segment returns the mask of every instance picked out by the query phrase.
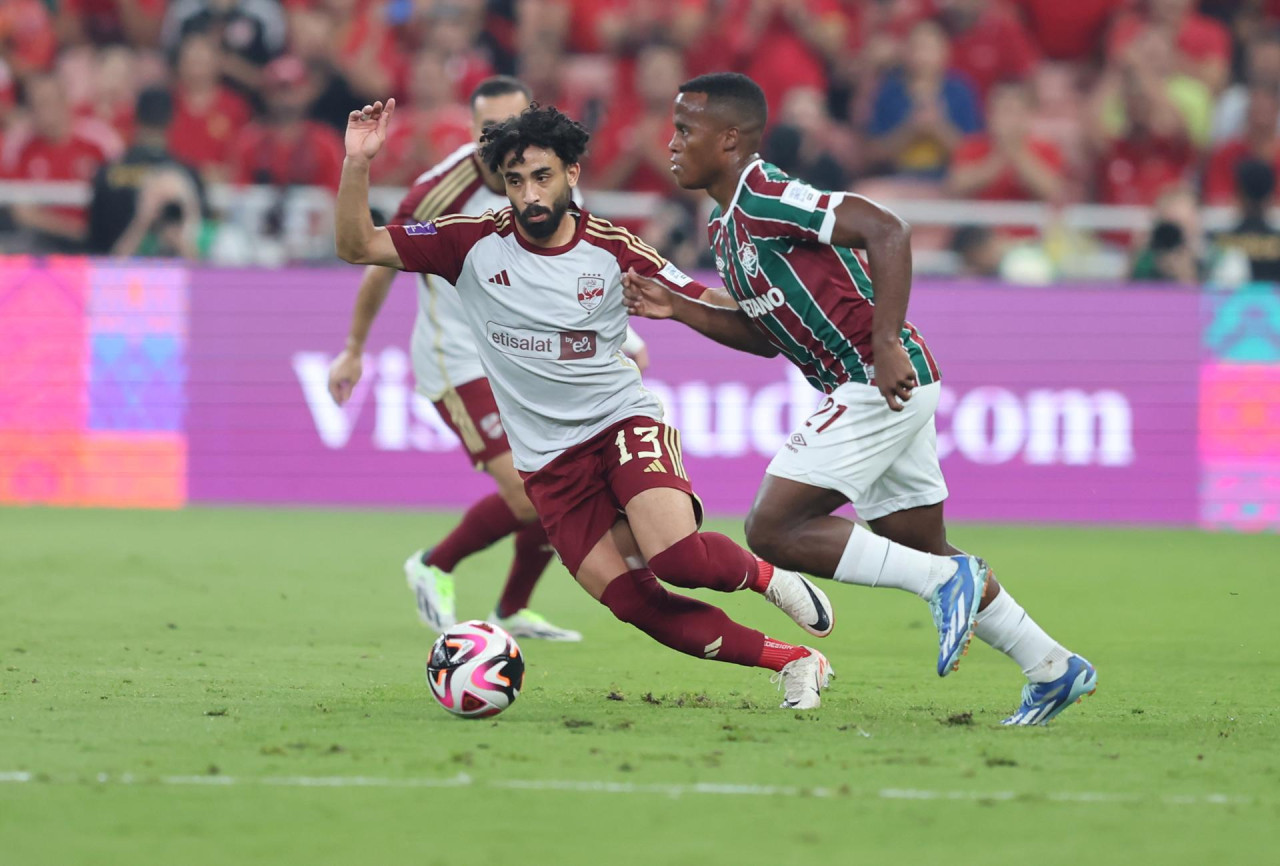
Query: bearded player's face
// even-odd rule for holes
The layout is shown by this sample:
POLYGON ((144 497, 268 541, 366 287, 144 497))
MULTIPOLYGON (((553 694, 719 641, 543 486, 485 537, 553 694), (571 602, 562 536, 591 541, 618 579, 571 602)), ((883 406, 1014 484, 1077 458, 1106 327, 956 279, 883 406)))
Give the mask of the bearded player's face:
POLYGON ((572 191, 578 180, 579 164, 565 166, 555 152, 541 147, 530 146, 521 154, 509 155, 503 166, 503 178, 508 196, 517 219, 527 235, 534 239, 544 239, 552 236, 565 218, 572 200, 572 191))
POLYGON ((703 189, 710 185, 723 167, 722 126, 712 114, 707 111, 707 95, 702 93, 681 93, 676 98, 673 110, 674 131, 668 145, 672 173, 678 185, 685 189, 703 189))

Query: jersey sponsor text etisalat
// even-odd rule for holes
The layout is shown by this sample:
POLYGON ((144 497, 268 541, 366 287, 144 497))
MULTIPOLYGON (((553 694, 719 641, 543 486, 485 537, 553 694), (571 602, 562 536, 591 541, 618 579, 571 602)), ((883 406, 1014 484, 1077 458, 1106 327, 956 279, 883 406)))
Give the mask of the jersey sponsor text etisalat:
POLYGON ((629 417, 663 418, 661 403, 643 386, 638 369, 620 352, 629 318, 622 300, 621 277, 629 268, 665 283, 669 288, 698 296, 705 290, 628 231, 578 209, 570 211, 577 228, 570 243, 554 249, 538 247, 518 233, 510 207, 476 216, 450 215, 434 219, 435 234, 423 235, 398 226, 389 229, 405 269, 437 275, 455 286, 462 320, 472 336, 504 421, 516 468, 529 472, 539 469, 562 452, 629 417))

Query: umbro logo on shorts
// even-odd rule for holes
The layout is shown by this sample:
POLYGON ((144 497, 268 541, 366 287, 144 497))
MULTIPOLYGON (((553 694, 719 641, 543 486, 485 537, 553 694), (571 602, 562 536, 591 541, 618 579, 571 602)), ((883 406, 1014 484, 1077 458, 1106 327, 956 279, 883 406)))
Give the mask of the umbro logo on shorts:
POLYGON ((798 446, 804 446, 807 444, 804 438, 801 434, 798 433, 791 435, 790 439, 791 443, 798 446))
POLYGON ((505 269, 490 278, 486 282, 493 284, 506 286, 510 286, 511 284, 507 271, 505 269))

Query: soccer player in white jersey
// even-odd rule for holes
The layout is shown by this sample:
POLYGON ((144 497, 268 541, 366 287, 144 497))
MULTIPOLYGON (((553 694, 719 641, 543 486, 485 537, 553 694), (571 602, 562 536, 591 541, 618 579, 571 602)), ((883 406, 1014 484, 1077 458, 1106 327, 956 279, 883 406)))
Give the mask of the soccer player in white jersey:
POLYGON ((934 419, 942 376, 920 333, 905 318, 911 278, 910 228, 895 215, 863 197, 817 190, 762 161, 756 152, 768 117, 764 93, 750 78, 736 73, 714 73, 685 82, 676 98, 670 147, 673 174, 683 188, 705 190, 716 203, 708 229, 718 267, 734 306, 715 291, 706 298, 720 305, 698 303, 639 273, 625 277, 627 302, 633 313, 658 318, 673 317, 726 345, 766 356, 785 355, 825 397, 817 411, 792 434, 771 463, 746 523, 750 548, 776 563, 842 582, 907 590, 929 601, 939 633, 938 676, 955 670, 972 633, 1018 662, 1028 679, 1020 705, 1004 724, 1043 724, 1097 687, 1094 667, 1053 640, 997 582, 982 561, 964 555, 949 543, 942 514, 948 491, 938 463, 934 419), (873 531, 831 513, 851 501, 873 531), (870 276, 851 248, 867 249, 870 276))
MULTIPOLYGON (((527 607, 531 594, 552 556, 549 543, 511 461, 510 446, 473 338, 464 321, 455 288, 442 278, 422 275, 418 285, 418 306, 410 346, 417 392, 431 400, 443 421, 458 436, 474 466, 492 476, 499 490, 470 505, 459 525, 431 548, 414 552, 404 563, 405 575, 416 600, 420 618, 431 629, 443 632, 457 621, 452 571, 460 561, 510 535, 514 535, 514 556, 505 584, 490 618, 514 636, 566 641, 580 641, 581 633, 555 625, 527 607)), ((523 82, 503 75, 482 80, 470 96, 474 142, 464 146, 418 177, 401 202, 392 222, 412 223, 457 213, 476 215, 507 205, 502 178, 482 165, 475 154, 483 128, 522 112, 530 104, 531 92, 523 82)), ((362 373, 362 354, 369 330, 387 296, 398 270, 371 265, 364 271, 345 347, 329 368, 329 392, 340 405, 349 398, 362 373)))
POLYGON ((701 509, 681 463, 678 431, 662 423, 662 406, 642 384, 639 371, 620 351, 628 320, 621 298, 621 273, 633 269, 675 287, 693 282, 633 235, 572 205, 588 133, 554 108, 533 108, 488 130, 482 140, 481 159, 503 176, 511 206, 479 216, 446 216, 429 222, 376 229, 369 218, 367 198, 369 162, 382 147, 394 100, 350 113, 336 219, 337 252, 344 260, 441 275, 455 284, 510 438, 514 463, 552 543, 571 575, 620 620, 633 624, 663 644, 689 655, 773 670, 785 691, 784 708, 817 708, 831 666, 817 650, 781 642, 733 621, 719 608, 665 590, 654 575, 675 586, 758 591, 812 635, 825 636, 834 624, 828 600, 800 574, 772 567, 721 534, 699 531, 701 509))

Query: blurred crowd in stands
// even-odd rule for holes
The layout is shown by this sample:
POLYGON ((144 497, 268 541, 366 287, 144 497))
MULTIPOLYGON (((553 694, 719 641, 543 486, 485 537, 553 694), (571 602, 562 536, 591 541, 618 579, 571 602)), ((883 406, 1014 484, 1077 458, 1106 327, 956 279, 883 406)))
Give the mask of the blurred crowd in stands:
MULTIPOLYGON (((1153 227, 1138 238, 1104 235, 1088 242, 1133 244, 1133 276, 1197 283, 1244 254, 1256 277, 1280 275, 1280 236, 1266 219, 1280 162, 1280 0, 172 0, 0 0, 0 180, 83 181, 96 190, 89 208, 22 202, 6 209, 9 234, 34 249, 207 257, 218 232, 204 190, 217 183, 336 188, 342 159, 341 131, 351 107, 394 94, 400 104, 386 154, 375 163, 374 183, 399 187, 470 139, 467 97, 476 83, 495 72, 521 76, 542 103, 556 104, 594 131, 584 179, 588 189, 661 193, 666 202, 642 227, 678 260, 692 263, 706 248, 694 198, 677 190, 666 167, 672 97, 682 80, 703 72, 732 68, 761 83, 772 110, 763 156, 817 186, 856 190, 886 201, 946 199, 1153 206, 1153 227), (1202 204, 1238 207, 1237 229, 1208 240, 1198 223, 1202 204)), ((970 274, 998 273, 1010 250, 1029 241, 1027 230, 963 226, 942 240, 970 274)))

